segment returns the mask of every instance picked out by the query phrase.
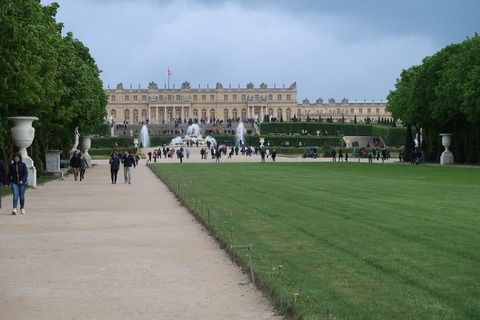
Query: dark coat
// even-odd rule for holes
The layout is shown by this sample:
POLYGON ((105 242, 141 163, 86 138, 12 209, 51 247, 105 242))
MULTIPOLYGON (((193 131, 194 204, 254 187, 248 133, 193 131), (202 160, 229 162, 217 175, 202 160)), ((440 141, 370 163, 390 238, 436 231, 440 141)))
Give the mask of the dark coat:
POLYGON ((20 179, 25 184, 27 184, 28 180, 28 170, 25 163, 22 161, 22 157, 20 153, 16 153, 15 155, 20 157, 20 161, 18 162, 12 162, 9 168, 9 172, 7 178, 9 183, 19 184, 20 179))

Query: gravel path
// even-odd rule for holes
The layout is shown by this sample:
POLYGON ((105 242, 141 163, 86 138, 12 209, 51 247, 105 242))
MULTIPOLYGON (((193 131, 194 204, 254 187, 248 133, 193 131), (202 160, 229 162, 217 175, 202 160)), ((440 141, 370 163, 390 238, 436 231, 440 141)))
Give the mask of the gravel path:
POLYGON ((280 320, 270 302, 249 281, 247 277, 227 256, 169 191, 143 163, 134 170, 132 184, 123 184, 123 173, 116 184, 110 184, 109 167, 107 161, 96 161, 97 166, 87 169, 85 181, 75 182, 70 174, 63 180, 56 180, 27 191, 26 215, 10 215, 11 196, 2 198, 3 212, 0 217, 0 319, 20 320, 116 319, 273 319, 280 320))

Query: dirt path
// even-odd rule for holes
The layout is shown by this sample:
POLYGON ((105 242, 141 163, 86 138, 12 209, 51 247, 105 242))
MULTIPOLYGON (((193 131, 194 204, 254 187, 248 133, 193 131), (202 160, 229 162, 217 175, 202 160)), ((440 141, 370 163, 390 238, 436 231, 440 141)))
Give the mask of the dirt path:
POLYGON ((2 198, 3 212, 0 217, 0 319, 42 320, 95 319, 266 319, 282 319, 274 315, 274 307, 248 280, 239 268, 235 266, 218 246, 145 165, 140 165, 133 173, 132 185, 123 184, 123 173, 115 185, 110 184, 109 169, 107 161, 97 161, 98 165, 87 170, 86 180, 76 183, 71 175, 62 180, 57 180, 27 191, 26 215, 10 215, 11 196, 2 198))

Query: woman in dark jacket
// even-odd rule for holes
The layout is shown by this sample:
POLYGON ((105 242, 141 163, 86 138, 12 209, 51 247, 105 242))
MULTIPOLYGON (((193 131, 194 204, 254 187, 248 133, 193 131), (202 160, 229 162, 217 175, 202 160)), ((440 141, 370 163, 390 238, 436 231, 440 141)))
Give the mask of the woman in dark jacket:
POLYGON ((9 167, 8 180, 11 185, 13 196, 13 207, 12 214, 16 216, 18 200, 20 197, 20 206, 21 214, 25 214, 25 192, 28 186, 28 170, 25 164, 22 160, 22 157, 20 153, 15 153, 13 157, 13 161, 9 167))
POLYGON ((121 161, 119 157, 118 158, 118 154, 115 150, 115 152, 113 152, 111 157, 110 162, 111 178, 112 184, 116 184, 118 171, 119 171, 121 161))

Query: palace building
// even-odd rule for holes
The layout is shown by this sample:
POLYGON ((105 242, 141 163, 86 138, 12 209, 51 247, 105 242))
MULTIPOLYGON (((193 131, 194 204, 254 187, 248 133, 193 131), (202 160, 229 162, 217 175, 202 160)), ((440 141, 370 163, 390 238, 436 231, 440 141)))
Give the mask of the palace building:
POLYGON ((256 89, 251 82, 244 88, 223 87, 219 82, 214 88, 203 88, 193 89, 189 82, 184 82, 180 88, 167 88, 159 89, 156 83, 151 82, 147 89, 125 89, 122 83, 118 84, 115 89, 104 89, 109 99, 106 109, 109 119, 117 123, 134 124, 148 121, 153 124, 167 124, 192 119, 202 120, 208 123, 219 121, 240 120, 244 121, 254 119, 262 122, 267 115, 270 121, 291 121, 295 119, 301 121, 322 119, 326 120, 331 117, 333 121, 354 122, 355 115, 359 123, 369 118, 373 120, 380 118, 390 119, 390 115, 386 110, 386 102, 378 101, 349 102, 346 98, 339 103, 332 99, 328 99, 328 104, 324 104, 323 99, 318 99, 312 104, 306 98, 300 105, 297 101, 297 88, 296 83, 280 88, 276 87, 270 88, 263 83, 256 89))

